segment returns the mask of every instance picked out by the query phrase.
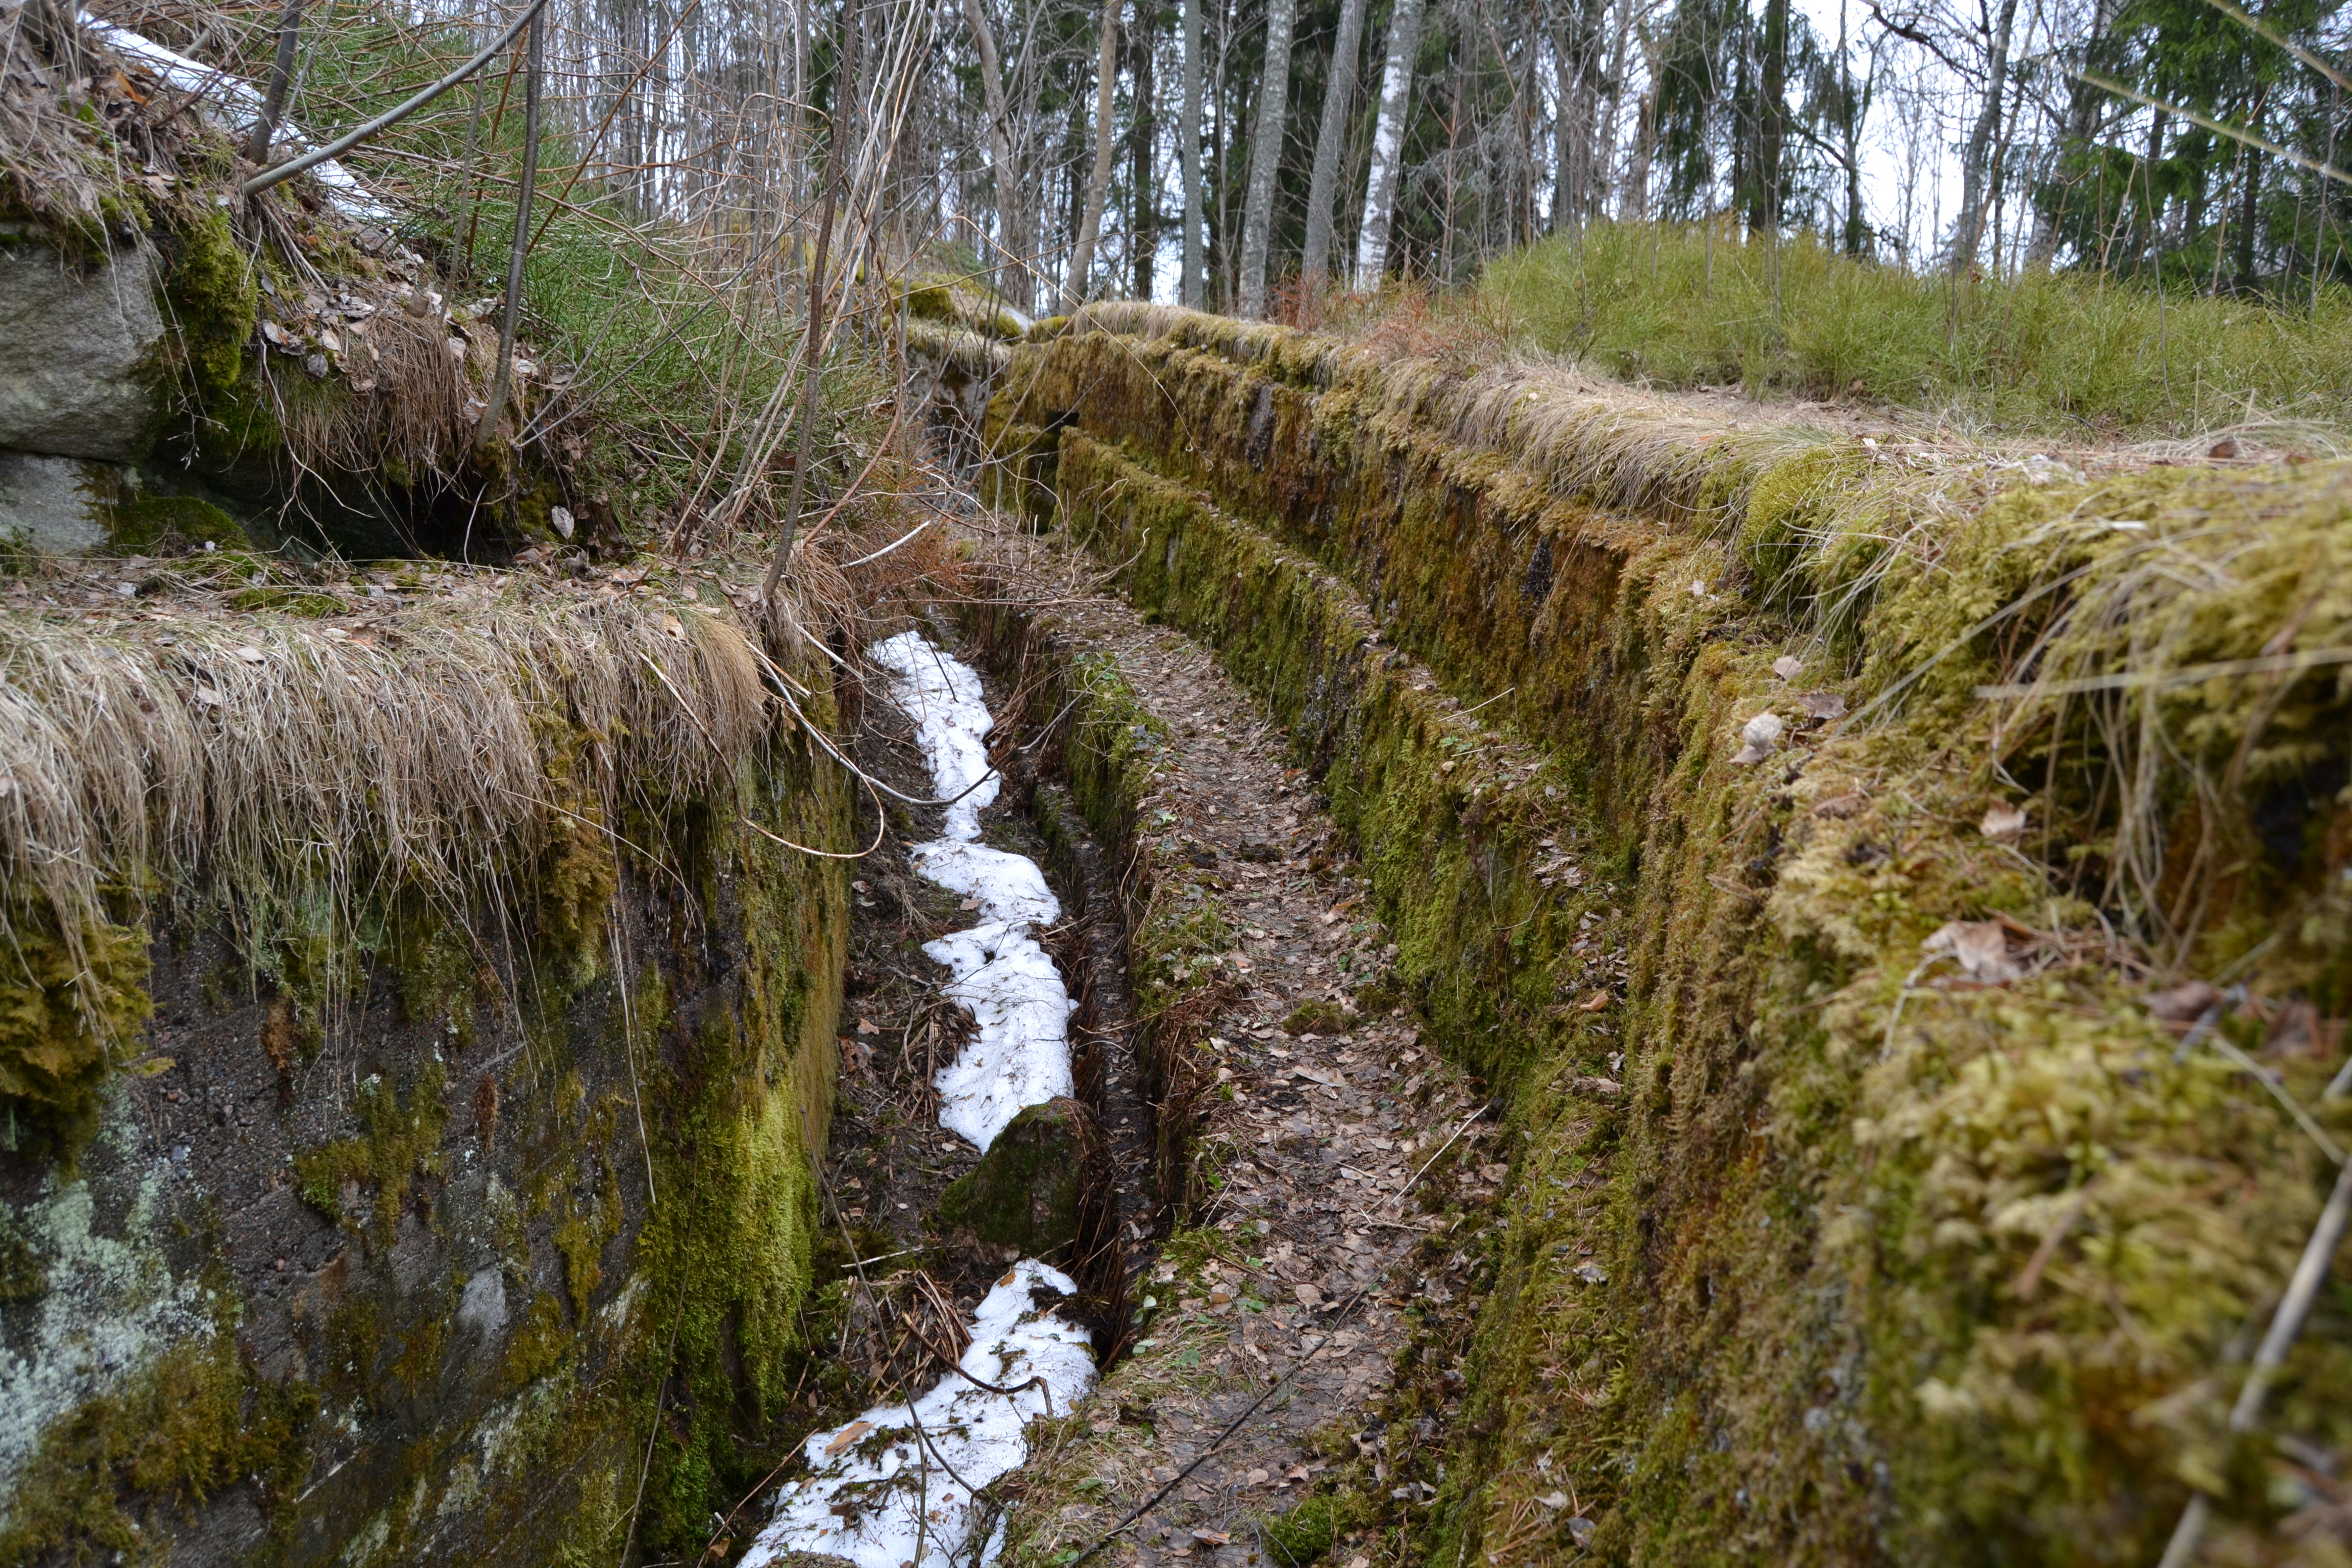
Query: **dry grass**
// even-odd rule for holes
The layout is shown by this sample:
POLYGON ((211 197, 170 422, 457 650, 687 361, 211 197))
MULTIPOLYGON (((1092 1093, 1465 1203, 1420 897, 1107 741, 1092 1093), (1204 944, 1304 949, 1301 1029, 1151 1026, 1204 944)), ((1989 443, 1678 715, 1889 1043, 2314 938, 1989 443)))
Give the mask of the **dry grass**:
POLYGON ((99 629, 53 617, 10 615, 0 627, 0 896, 11 915, 45 902, 69 940, 101 918, 103 894, 159 887, 208 889, 238 913, 327 891, 346 916, 369 896, 409 887, 462 904, 495 868, 527 864, 568 814, 611 825, 633 803, 657 806, 734 787, 736 766, 776 724, 750 628, 732 616, 657 603, 565 595, 509 584, 375 622, 362 633, 272 615, 173 614, 99 629))

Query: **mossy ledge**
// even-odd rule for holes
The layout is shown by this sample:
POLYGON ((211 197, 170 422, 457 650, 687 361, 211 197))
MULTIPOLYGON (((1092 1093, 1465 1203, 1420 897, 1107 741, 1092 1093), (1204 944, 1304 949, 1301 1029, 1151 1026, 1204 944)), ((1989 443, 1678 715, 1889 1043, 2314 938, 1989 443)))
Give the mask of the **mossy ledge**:
MULTIPOLYGON (((694 1559, 722 1513, 775 1466, 801 1433, 787 1413, 817 1215, 813 1172, 831 1109, 847 890, 844 867, 779 845, 848 847, 851 803, 839 768, 788 721, 709 724, 733 743, 723 764, 656 770, 688 787, 593 793, 590 768, 621 735, 649 762, 661 756, 646 715, 594 734, 560 695, 575 667, 523 696, 545 770, 533 793, 565 804, 549 831, 487 838, 472 893, 396 875, 332 885, 277 868, 240 901, 156 869, 138 900, 109 894, 110 924, 82 932, 80 985, 38 902, 12 920, 23 973, 0 984, 0 1079, 14 1129, 0 1163, 0 1562, 550 1563, 694 1559)), ((834 723, 821 664, 791 660, 811 722, 834 723)), ((719 648, 736 629, 694 622, 698 645, 719 648)))
POLYGON ((2328 1506, 2292 1455, 2352 1451, 2352 1290, 2337 1269, 2252 1440, 2225 1432, 2246 1342, 2292 1268, 2330 1174, 2311 1140, 2224 1054, 2179 1045, 2146 1003, 2150 984, 2201 974, 2244 982, 2254 999, 2222 1031, 2341 1141, 2352 1118, 2320 1092, 2339 1066, 2352 908, 2344 688, 2325 658, 2291 664, 2342 624, 2351 471, 2030 467, 1999 452, 1906 469, 1862 443, 1768 420, 1743 433, 1681 426, 1637 395, 1565 388, 1538 373, 1390 363, 1299 334, 1126 306, 1041 324, 1014 352, 988 416, 999 494, 1094 548, 1139 607, 1200 637, 1285 721, 1360 847, 1433 1035, 1488 1078, 1509 1121, 1513 1174, 1444 1493, 1397 1519, 1422 1561, 1555 1561, 1580 1544, 1609 1562, 2068 1563, 2152 1562, 2192 1488, 2215 1500, 2216 1551, 2244 1563, 2296 1562, 2328 1506), (1955 921, 2000 945, 1972 974, 1927 939, 1955 921), (1535 1501, 1565 1476, 1595 1531, 1535 1501), (2235 570, 2166 575, 2150 552, 2204 563, 2223 547, 2235 570), (1760 763, 1742 731, 1765 711, 1783 724, 1760 763), (2132 731, 2101 693, 2147 692, 2132 731))

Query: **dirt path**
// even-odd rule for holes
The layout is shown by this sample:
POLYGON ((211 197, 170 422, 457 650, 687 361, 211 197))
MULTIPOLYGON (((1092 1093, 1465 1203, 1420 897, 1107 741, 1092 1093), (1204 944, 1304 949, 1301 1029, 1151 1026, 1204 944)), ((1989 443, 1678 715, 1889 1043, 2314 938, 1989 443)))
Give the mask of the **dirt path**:
MULTIPOLYGON (((1386 1435, 1405 1405, 1434 1406, 1420 1419, 1442 1419, 1460 1378, 1444 1376, 1463 1333, 1465 1257, 1445 1244, 1467 1227, 1462 1207, 1490 1204, 1503 1169, 1479 1167, 1483 1100, 1422 1040, 1411 1014, 1394 1005, 1388 941, 1308 781, 1288 763, 1284 736, 1188 637, 1145 624, 1119 600, 1062 596, 1051 615, 1065 645, 1112 658, 1171 740, 1144 818, 1160 857, 1197 868, 1232 935, 1242 994, 1210 1026, 1226 1097, 1214 1100, 1203 1142, 1218 1189, 1198 1230, 1178 1236, 1142 1285, 1159 1314, 1059 1446, 1035 1458, 1021 1485, 1034 1503, 1013 1524, 1021 1561, 1047 1561, 1093 1541, 1197 1459, 1200 1465, 1097 1561, 1261 1563, 1269 1556, 1262 1521, 1327 1489, 1330 1471, 1354 1469, 1398 1511, 1428 1493, 1417 1456, 1388 1456, 1386 1435), (1400 1361, 1420 1363, 1428 1387, 1400 1390, 1400 1361), (1255 1413, 1202 1460, 1215 1436, 1255 1405, 1255 1413)), ((1041 600, 1069 577, 1044 551, 1028 580, 1041 600)))

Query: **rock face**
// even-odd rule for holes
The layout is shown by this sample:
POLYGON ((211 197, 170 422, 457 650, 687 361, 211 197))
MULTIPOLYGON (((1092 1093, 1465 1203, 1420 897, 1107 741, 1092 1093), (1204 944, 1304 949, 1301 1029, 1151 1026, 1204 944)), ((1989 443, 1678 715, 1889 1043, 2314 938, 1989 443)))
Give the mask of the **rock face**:
POLYGON ((46 455, 122 462, 141 456, 153 418, 156 370, 153 355, 163 332, 152 261, 142 249, 121 250, 93 269, 80 269, 47 247, 0 247, 0 447, 46 455))
MULTIPOLYGON (((83 458, 0 449, 0 533, 21 533, 40 548, 58 553, 90 551, 106 541, 103 493, 119 480, 121 470, 83 458)), ((1 384, 0 397, 14 395, 14 384, 1 384)))
MULTIPOLYGON (((628 1532, 654 1561, 699 1550, 710 1517, 770 1471, 817 1215, 813 1174, 830 1109, 846 884, 837 863, 774 854, 751 831, 680 833, 662 844, 658 886, 593 837, 550 850, 509 939, 529 967, 502 977, 486 916, 400 903, 383 941, 341 959, 336 995, 275 957, 299 931, 239 945, 216 922, 165 920, 86 935, 87 966, 127 1037, 74 1075, 58 1059, 79 1035, 65 946, 15 931, 26 957, 0 966, 0 1563, 50 1564, 110 1560, 211 1568, 245 1564, 609 1562, 628 1532), (26 1130, 79 1103, 98 1131, 67 1160, 26 1130)), ((780 753, 754 787, 773 828, 803 842, 847 842, 847 792, 807 752, 780 753)))
POLYGON ((939 1215, 942 1230, 963 1234, 982 1243, 1016 1249, 1021 1255, 1049 1260, 1066 1257, 1079 1237, 1082 1175, 1092 1142, 1086 1108, 1078 1101, 1065 1098, 1023 1110, 998 1135, 975 1169, 949 1186, 940 1197, 939 1215))

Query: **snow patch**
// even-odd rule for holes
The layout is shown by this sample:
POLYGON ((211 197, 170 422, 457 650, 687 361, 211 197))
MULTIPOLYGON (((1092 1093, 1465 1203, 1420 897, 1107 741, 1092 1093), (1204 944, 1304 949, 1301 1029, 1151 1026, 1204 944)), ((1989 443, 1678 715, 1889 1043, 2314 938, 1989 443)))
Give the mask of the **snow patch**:
POLYGON ((918 740, 931 771, 936 795, 954 800, 948 807, 945 837, 951 841, 967 842, 978 839, 978 813, 996 799, 1000 784, 989 764, 983 738, 992 727, 977 672, 940 649, 919 633, 910 630, 877 644, 868 651, 875 662, 892 673, 891 696, 917 725, 918 740))
MULTIPOLYGON (((260 117, 263 95, 244 80, 165 47, 135 32, 83 12, 79 18, 83 28, 116 54, 146 67, 173 89, 196 97, 232 132, 247 133, 260 117)), ((337 162, 331 160, 312 167, 309 174, 325 187, 331 203, 349 218, 379 223, 391 222, 396 215, 337 162)), ((272 145, 273 159, 307 151, 313 143, 295 125, 280 121, 272 145)))
POLYGON ((924 952, 953 973, 943 993, 972 1016, 978 1036, 933 1081, 941 1097, 940 1124, 985 1151, 1022 1109, 1074 1092, 1066 1028, 1075 1006, 1054 963, 1032 929, 1058 920, 1061 907, 1034 860, 978 843, 978 810, 997 799, 1000 780, 988 764, 984 738, 993 725, 976 671, 911 630, 876 645, 871 657, 891 675, 890 695, 914 721, 938 797, 951 798, 943 838, 914 846, 909 858, 919 876, 973 901, 982 923, 925 944, 924 952))
POLYGON ((842 1427, 810 1436, 804 1450, 810 1475, 781 1489, 774 1516, 740 1561, 740 1568, 766 1568, 793 1552, 819 1552, 845 1558, 865 1568, 954 1568, 965 1560, 979 1518, 972 1493, 1026 1461, 1024 1426, 1041 1414, 1063 1414, 1094 1385, 1096 1373, 1086 1333, 1053 1311, 1054 1299, 1076 1294, 1070 1278, 1035 1260, 1022 1260, 997 1282, 973 1316, 971 1343, 959 1363, 970 1378, 950 1374, 912 1405, 876 1406, 842 1427), (975 1386, 971 1379, 1013 1392, 1000 1394, 975 1386))
POLYGON ((953 972, 942 993, 971 1014, 977 1026, 976 1037, 933 1080, 941 1099, 940 1123, 984 1151, 1024 1108, 1073 1094, 1074 1083, 1067 1046, 1067 1022, 1075 1009, 1054 962, 1024 924, 998 921, 926 942, 924 952, 953 972))

